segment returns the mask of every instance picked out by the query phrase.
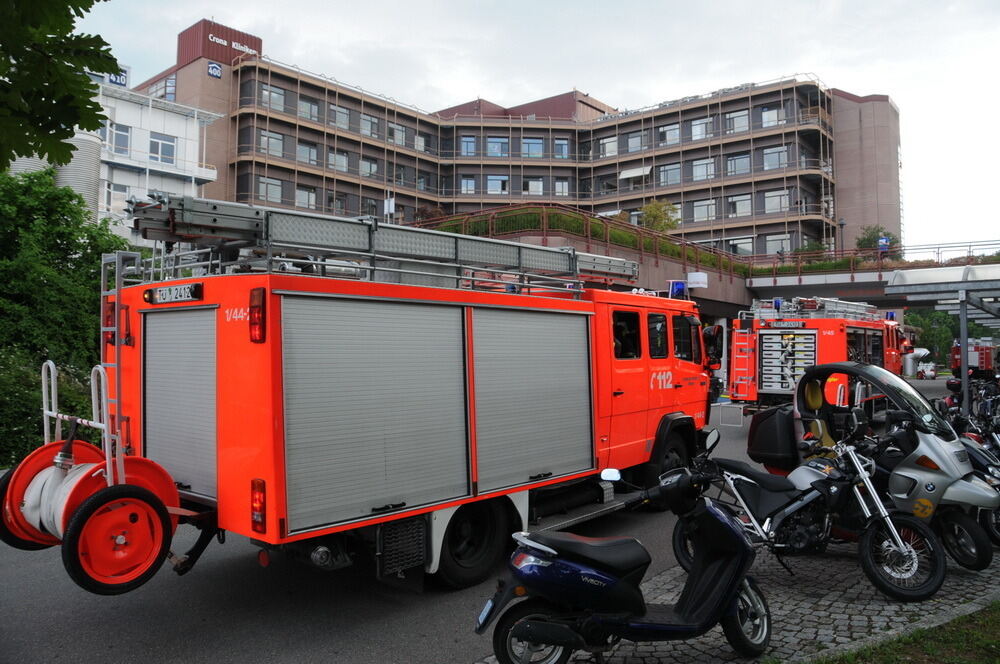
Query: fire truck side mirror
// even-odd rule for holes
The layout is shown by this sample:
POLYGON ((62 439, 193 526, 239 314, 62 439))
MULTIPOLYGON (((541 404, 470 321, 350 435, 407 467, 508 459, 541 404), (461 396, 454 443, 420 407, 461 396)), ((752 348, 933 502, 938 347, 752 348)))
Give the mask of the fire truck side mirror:
POLYGON ((703 336, 707 359, 707 365, 714 370, 721 367, 721 360, 723 353, 723 349, 724 331, 722 325, 707 326, 703 330, 703 336))

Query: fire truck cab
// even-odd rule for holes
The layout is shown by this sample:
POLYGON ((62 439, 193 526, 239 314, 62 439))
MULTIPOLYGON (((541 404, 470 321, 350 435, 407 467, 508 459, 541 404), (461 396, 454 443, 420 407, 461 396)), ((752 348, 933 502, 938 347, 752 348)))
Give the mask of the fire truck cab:
POLYGON ((326 569, 345 567, 361 554, 374 557, 379 578, 400 580, 436 573, 451 587, 471 586, 489 575, 515 529, 559 529, 624 506, 624 498, 598 476, 607 467, 630 469, 636 482, 650 482, 703 448, 711 373, 721 355, 719 329, 710 328, 706 344, 695 302, 654 293, 584 288, 586 283, 626 283, 636 277, 636 263, 555 249, 390 225, 191 198, 166 198, 134 208, 135 222, 145 237, 179 244, 161 246, 151 260, 129 253, 105 257, 103 368, 96 368, 95 424, 103 431, 102 448, 49 436, 50 424, 76 419, 59 412, 55 390, 46 388, 46 440, 0 488, 0 536, 22 549, 62 544, 64 562, 74 581, 92 592, 118 595, 147 581, 167 556, 178 573, 187 572, 214 536, 226 531, 249 537, 261 550, 262 561, 279 549, 326 569), (177 523, 192 523, 203 531, 195 547, 182 557, 167 552, 177 523), (46 479, 67 490, 35 492, 41 476, 65 450, 61 471, 46 479), (106 541, 101 536, 110 527, 123 531, 106 541), (128 542, 131 557, 121 558, 122 541, 128 542))
MULTIPOLYGON (((790 401, 797 382, 806 368, 819 364, 843 361, 855 361, 881 366, 898 375, 902 373, 902 356, 912 351, 912 345, 890 313, 883 319, 873 305, 820 297, 754 300, 750 310, 742 312, 734 324, 729 381, 729 390, 733 402, 746 404, 749 410, 790 401)), ((827 395, 835 402, 835 395, 827 395)))

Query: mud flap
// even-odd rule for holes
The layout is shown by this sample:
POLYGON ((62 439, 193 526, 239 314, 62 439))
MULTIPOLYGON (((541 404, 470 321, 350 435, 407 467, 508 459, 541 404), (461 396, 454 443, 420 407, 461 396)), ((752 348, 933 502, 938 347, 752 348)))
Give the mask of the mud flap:
POLYGON ((524 595, 524 588, 516 585, 508 578, 500 578, 497 583, 497 589, 493 596, 487 600, 477 619, 477 623, 475 629, 475 634, 482 634, 493 620, 501 613, 506 606, 515 596, 519 596, 518 590, 520 587, 520 595, 524 595))

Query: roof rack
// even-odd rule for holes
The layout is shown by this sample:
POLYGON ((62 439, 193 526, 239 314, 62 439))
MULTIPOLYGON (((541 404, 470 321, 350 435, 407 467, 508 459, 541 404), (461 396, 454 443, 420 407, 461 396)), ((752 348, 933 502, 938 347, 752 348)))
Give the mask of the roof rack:
POLYGON ((638 263, 624 259, 579 253, 571 247, 552 248, 384 223, 373 217, 347 218, 199 198, 155 194, 149 201, 129 200, 129 209, 135 229, 146 239, 159 242, 154 258, 143 263, 142 281, 176 278, 196 269, 209 274, 252 271, 297 272, 316 275, 435 286, 524 292, 528 290, 579 290, 585 281, 636 280, 638 263), (190 249, 174 250, 180 244, 191 245, 190 249))
POLYGON ((880 319, 876 306, 867 303, 846 301, 836 298, 814 297, 797 297, 793 298, 754 299, 750 313, 757 319, 796 318, 810 319, 817 318, 840 318, 864 321, 876 321, 880 319))

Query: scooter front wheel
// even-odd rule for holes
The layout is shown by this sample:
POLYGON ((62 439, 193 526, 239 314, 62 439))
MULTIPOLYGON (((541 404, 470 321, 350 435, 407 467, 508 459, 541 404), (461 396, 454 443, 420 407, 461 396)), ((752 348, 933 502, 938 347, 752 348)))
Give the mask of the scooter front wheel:
POLYGON ((1000 509, 992 511, 982 510, 980 514, 980 523, 995 546, 1000 546, 1000 509))
POLYGON ((556 612, 556 608, 542 599, 532 598, 513 605, 497 620, 492 639, 494 652, 499 664, 521 664, 525 662, 532 664, 565 664, 572 655, 572 650, 567 647, 521 641, 512 635, 512 630, 517 623, 523 620, 546 620, 556 612))
POLYGON ((673 552, 678 563, 684 571, 690 573, 693 566, 693 545, 689 536, 687 527, 683 519, 678 519, 673 530, 672 541, 673 552))
POLYGON ((771 622, 769 610, 766 600, 756 583, 749 578, 745 578, 735 601, 734 611, 722 618, 720 622, 727 640, 738 653, 746 657, 756 657, 764 653, 768 646, 771 634, 771 622))
POLYGON ((889 517, 903 543, 902 549, 898 546, 885 520, 873 521, 862 535, 859 542, 859 553, 863 571, 877 589, 888 596, 901 601, 922 601, 934 595, 943 583, 946 571, 946 556, 942 546, 930 527, 921 521, 908 515, 894 514, 889 517))

